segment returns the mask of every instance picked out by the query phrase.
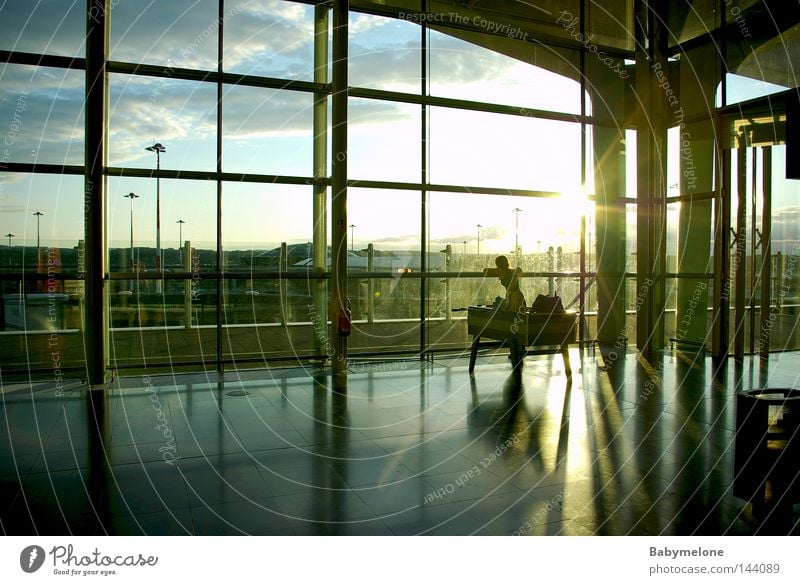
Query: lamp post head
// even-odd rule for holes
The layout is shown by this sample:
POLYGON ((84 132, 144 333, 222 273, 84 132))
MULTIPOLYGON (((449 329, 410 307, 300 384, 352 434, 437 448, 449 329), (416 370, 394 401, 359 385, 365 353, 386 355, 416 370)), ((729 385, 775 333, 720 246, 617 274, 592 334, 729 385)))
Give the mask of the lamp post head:
POLYGON ((129 198, 132 200, 136 198, 139 198, 139 196, 132 192, 124 196, 125 198, 129 198))
POLYGON ((162 153, 166 151, 166 150, 165 146, 160 143, 155 143, 151 146, 149 146, 144 149, 151 152, 162 153))
POLYGON ((34 216, 43 216, 44 214, 42 212, 38 211, 33 213, 34 216))

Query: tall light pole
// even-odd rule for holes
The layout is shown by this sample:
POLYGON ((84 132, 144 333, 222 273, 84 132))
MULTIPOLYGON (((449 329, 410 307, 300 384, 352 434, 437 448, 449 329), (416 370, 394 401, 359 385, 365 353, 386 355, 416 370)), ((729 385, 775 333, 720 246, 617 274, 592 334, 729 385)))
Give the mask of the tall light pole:
POLYGON ((182 235, 182 225, 187 222, 183 221, 185 220, 180 219, 176 222, 179 226, 179 235, 178 250, 179 248, 181 263, 182 261, 182 249, 183 244, 182 235))
POLYGON ((134 199, 140 197, 132 192, 123 196, 130 199, 130 258, 131 272, 135 272, 135 266, 134 239, 134 210, 133 205, 134 199))
POLYGON ((477 224, 477 254, 479 257, 480 253, 480 248, 481 228, 484 227, 480 224, 477 224))
MULTIPOLYGON (((166 151, 166 148, 160 143, 154 143, 153 145, 145 148, 145 150, 156 153, 157 162, 157 190, 156 213, 156 270, 160 276, 162 272, 161 253, 160 224, 160 154, 166 151)), ((160 293, 161 287, 161 279, 157 283, 157 289, 160 293)))
POLYGON ((355 224, 352 224, 349 226, 351 230, 351 252, 353 252, 354 248, 354 234, 355 224))
POLYGON ((40 244, 40 218, 44 215, 42 212, 38 211, 32 214, 37 217, 37 263, 39 258, 40 244))
POLYGON ((519 213, 523 211, 519 208, 515 208, 513 211, 515 214, 515 247, 514 251, 515 259, 515 267, 519 267, 519 245, 518 241, 519 223, 519 213))
POLYGON ((12 238, 16 236, 15 235, 11 233, 9 233, 4 236, 8 238, 8 246, 9 250, 8 255, 8 263, 10 267, 12 263, 11 256, 12 238))

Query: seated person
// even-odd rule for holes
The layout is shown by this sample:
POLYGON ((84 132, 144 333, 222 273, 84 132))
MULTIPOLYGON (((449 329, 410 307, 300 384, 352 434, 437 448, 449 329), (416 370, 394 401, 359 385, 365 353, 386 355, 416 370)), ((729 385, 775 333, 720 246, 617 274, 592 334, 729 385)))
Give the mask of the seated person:
POLYGON ((524 272, 519 268, 510 268, 508 257, 501 255, 495 259, 496 269, 484 269, 484 274, 488 276, 498 276, 500 283, 506 288, 506 295, 500 307, 501 310, 515 312, 526 309, 526 302, 520 287, 519 281, 524 272))

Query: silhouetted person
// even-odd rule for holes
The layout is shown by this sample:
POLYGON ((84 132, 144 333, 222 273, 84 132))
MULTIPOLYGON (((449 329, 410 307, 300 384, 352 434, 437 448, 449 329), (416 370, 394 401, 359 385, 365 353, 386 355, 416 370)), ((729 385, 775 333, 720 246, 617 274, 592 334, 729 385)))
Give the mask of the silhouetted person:
POLYGON ((485 269, 484 272, 487 276, 498 276, 500 283, 506 288, 506 294, 501 306, 501 310, 515 312, 526 308, 526 302, 520 287, 519 281, 522 276, 523 272, 520 268, 510 268, 508 257, 501 255, 495 259, 496 269, 485 269))

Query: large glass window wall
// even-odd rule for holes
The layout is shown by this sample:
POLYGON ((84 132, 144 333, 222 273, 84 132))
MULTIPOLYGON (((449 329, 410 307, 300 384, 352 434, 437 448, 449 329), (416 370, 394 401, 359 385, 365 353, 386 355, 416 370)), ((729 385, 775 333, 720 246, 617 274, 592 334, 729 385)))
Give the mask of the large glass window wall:
MULTIPOLYGON (((642 197, 636 187, 637 136, 622 93, 633 69, 632 7, 620 1, 621 17, 610 19, 590 5, 584 26, 609 26, 595 38, 614 67, 610 82, 593 46, 576 40, 574 21, 532 22, 528 29, 460 23, 357 1, 349 14, 348 183, 348 290, 355 320, 350 355, 384 353, 426 354, 466 349, 469 341, 461 307, 491 302, 503 289, 481 273, 501 253, 525 270, 525 297, 557 293, 580 315, 582 340, 591 342, 598 333, 600 249, 611 228, 624 241, 619 302, 625 306, 624 331, 635 331, 637 209, 642 197), (622 209, 609 229, 609 209, 622 209), (616 98, 592 103, 603 92, 616 98)), ((110 366, 122 370, 170 365, 190 369, 313 360, 325 355, 326 325, 319 322, 331 276, 330 185, 331 18, 329 4, 286 0, 184 1, 146 5, 120 0, 109 10, 106 139, 106 302, 110 366)), ((67 336, 80 339, 84 242, 83 194, 86 6, 68 1, 49 3, 50 15, 39 6, 31 14, 25 1, 3 4, 1 113, 8 123, 0 213, 3 370, 52 370, 47 345, 51 326, 73 351, 60 364, 77 368, 87 358, 67 336)), ((681 133, 670 134, 665 222, 668 337, 680 337, 680 283, 711 283, 713 267, 680 264, 693 221, 711 241, 712 187, 687 196, 687 181, 680 182, 681 133)), ((718 107, 793 86, 793 80, 762 78, 754 88, 740 81, 752 68, 744 57, 717 92, 718 107)), ((676 28, 670 52, 688 54, 680 43, 699 40, 707 19, 701 14, 676 28)))

